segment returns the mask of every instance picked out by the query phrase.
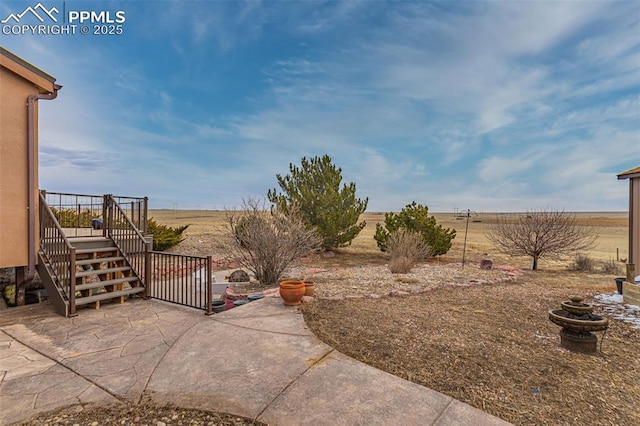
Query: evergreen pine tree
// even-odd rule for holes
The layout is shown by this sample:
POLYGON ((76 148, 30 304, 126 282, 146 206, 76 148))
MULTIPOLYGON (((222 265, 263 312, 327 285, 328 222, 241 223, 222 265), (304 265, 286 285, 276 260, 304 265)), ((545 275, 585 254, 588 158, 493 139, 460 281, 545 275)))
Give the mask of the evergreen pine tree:
POLYGON ((310 227, 316 229, 323 240, 323 248, 327 250, 348 245, 359 233, 365 227, 366 222, 357 223, 360 215, 367 209, 368 197, 363 200, 356 197, 356 187, 355 183, 344 184, 340 187, 342 180, 342 169, 334 165, 328 154, 321 157, 302 158, 300 167, 289 164, 290 174, 285 176, 275 175, 282 192, 278 193, 276 189, 269 190, 267 196, 270 202, 274 203, 280 211, 285 212, 296 206, 306 224, 310 227))

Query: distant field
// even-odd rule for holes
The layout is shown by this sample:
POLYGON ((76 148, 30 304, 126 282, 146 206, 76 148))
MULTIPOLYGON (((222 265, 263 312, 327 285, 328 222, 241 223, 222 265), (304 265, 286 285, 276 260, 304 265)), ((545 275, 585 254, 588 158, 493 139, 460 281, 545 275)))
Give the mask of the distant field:
MULTIPOLYGON (((601 261, 623 259, 628 258, 628 214, 624 212, 580 212, 575 213, 581 225, 595 227, 599 237, 596 246, 586 254, 601 261)), ((174 226, 190 224, 187 235, 218 234, 223 226, 226 212, 222 211, 194 210, 149 210, 149 216, 162 224, 174 226)), ((525 213, 481 213, 470 217, 467 236, 466 259, 477 262, 485 252, 495 257, 506 259, 506 256, 499 255, 484 234, 499 215, 517 216, 525 213)), ((364 213, 360 219, 367 221, 367 226, 345 251, 353 252, 357 251, 361 254, 379 254, 373 237, 377 223, 384 223, 384 213, 364 213)), ((462 259, 466 218, 458 218, 452 213, 433 213, 436 219, 443 227, 456 229, 457 233, 453 246, 449 253, 444 257, 443 261, 453 261, 462 259)), ((513 263, 521 263, 523 267, 528 263, 528 259, 508 259, 513 263)))

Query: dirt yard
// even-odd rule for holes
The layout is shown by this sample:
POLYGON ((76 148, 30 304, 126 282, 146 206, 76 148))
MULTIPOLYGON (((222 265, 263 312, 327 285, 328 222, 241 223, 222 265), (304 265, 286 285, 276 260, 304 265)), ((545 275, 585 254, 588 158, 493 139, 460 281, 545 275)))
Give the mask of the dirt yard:
MULTIPOLYGON (((611 318, 611 311, 619 308, 609 306, 610 327, 606 334, 598 333, 602 351, 592 356, 569 352, 559 346, 559 327, 548 321, 547 312, 575 293, 592 302, 594 294, 615 292, 614 274, 575 272, 568 270, 572 259, 543 259, 537 272, 527 271, 531 259, 510 257, 495 251, 484 234, 496 217, 490 214, 471 216, 465 249, 463 245, 466 221, 449 214, 436 214, 439 223, 458 230, 452 250, 444 256, 419 267, 409 274, 393 275, 388 272, 386 256, 377 250, 373 237, 376 223, 383 221, 384 214, 365 214, 367 226, 350 247, 309 259, 295 268, 290 274, 315 279, 318 298, 304 307, 306 321, 319 338, 350 356, 406 379, 435 389, 516 424, 565 424, 640 425, 640 330, 631 324, 611 318), (522 275, 499 270, 480 271, 477 264, 486 252, 499 265, 515 266, 524 271, 522 275), (463 248, 467 267, 462 268, 463 248)), ((599 269, 607 262, 619 265, 627 256, 627 216, 622 213, 600 214, 580 213, 578 217, 582 225, 595 227, 599 235, 598 243, 588 254, 599 269)), ((188 239, 175 250, 213 253, 214 230, 222 225, 224 213, 164 212, 157 219, 172 225, 191 223, 188 239)), ((602 313, 605 306, 596 306, 595 313, 602 313)))
MULTIPOLYGON (((350 247, 307 259, 295 266, 289 275, 315 279, 317 298, 303 307, 306 322, 319 338, 354 358, 401 377, 444 393, 518 425, 638 425, 640 419, 640 329, 613 316, 621 313, 620 304, 596 305, 595 313, 604 313, 612 321, 606 333, 597 332, 601 351, 593 356, 573 353, 559 347, 559 327, 548 321, 547 312, 572 295, 584 296, 589 303, 599 294, 615 292, 614 277, 622 273, 578 272, 568 270, 571 259, 541 259, 538 272, 526 271, 531 261, 525 258, 513 258, 496 252, 484 236, 495 215, 475 215, 470 220, 465 253, 466 266, 462 268, 465 221, 448 214, 436 214, 439 223, 458 230, 453 247, 447 255, 419 266, 409 274, 393 275, 387 270, 387 256, 378 251, 373 238, 376 223, 384 219, 384 214, 365 214, 367 226, 350 247), (500 268, 482 272, 477 265, 487 252, 500 268)), ((224 212, 162 210, 149 212, 159 223, 173 226, 190 224, 186 240, 171 251, 199 255, 223 256, 214 243, 224 221, 224 212)), ((627 258, 627 217, 623 213, 603 214, 580 213, 579 217, 584 226, 595 226, 600 236, 597 246, 588 253, 600 271, 607 263, 622 266, 617 260, 627 258)), ((640 311, 623 313, 640 321, 640 311)))
POLYGON ((346 298, 342 300, 318 300, 304 306, 305 320, 320 339, 352 357, 398 376, 434 389, 516 424, 523 425, 635 425, 640 424, 640 330, 627 323, 613 319, 607 334, 597 333, 603 341, 602 352, 592 356, 573 353, 559 347, 559 328, 547 320, 547 311, 574 294, 585 295, 613 290, 612 280, 599 274, 571 274, 560 271, 529 272, 515 281, 462 287, 440 285, 425 293, 400 297, 368 298, 346 298))

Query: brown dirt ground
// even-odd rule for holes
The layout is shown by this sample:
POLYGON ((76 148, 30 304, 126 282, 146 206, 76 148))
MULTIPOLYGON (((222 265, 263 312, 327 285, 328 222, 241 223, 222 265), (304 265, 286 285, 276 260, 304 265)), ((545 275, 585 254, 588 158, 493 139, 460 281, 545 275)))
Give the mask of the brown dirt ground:
POLYGON ((262 425, 264 424, 241 417, 193 409, 184 409, 172 406, 161 406, 147 403, 139 405, 134 404, 106 406, 88 406, 84 408, 80 406, 68 407, 64 409, 42 414, 27 421, 17 423, 16 426, 39 426, 46 425, 50 426, 79 425, 85 426, 94 425, 108 426, 123 425, 131 426, 158 425, 162 424, 176 426, 229 426, 262 425))
POLYGON ((548 320, 546 313, 571 295, 613 291, 612 278, 598 274, 578 274, 565 271, 529 272, 515 282, 459 288, 440 288, 425 294, 377 299, 316 300, 303 308, 307 323, 319 338, 345 354, 395 375, 436 390, 518 425, 573 425, 577 424, 608 425, 640 425, 640 330, 618 320, 612 320, 600 353, 593 355, 572 353, 559 346, 559 328, 548 320))

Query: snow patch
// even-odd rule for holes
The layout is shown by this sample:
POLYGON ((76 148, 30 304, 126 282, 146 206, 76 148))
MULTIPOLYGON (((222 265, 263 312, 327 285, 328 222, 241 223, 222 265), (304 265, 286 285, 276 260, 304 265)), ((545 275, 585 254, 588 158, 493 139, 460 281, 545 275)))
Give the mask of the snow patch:
POLYGON ((640 328, 640 306, 623 303, 623 296, 617 293, 611 294, 600 294, 594 295, 594 301, 593 305, 600 307, 604 312, 607 315, 615 319, 625 322, 633 324, 633 328, 640 328))

